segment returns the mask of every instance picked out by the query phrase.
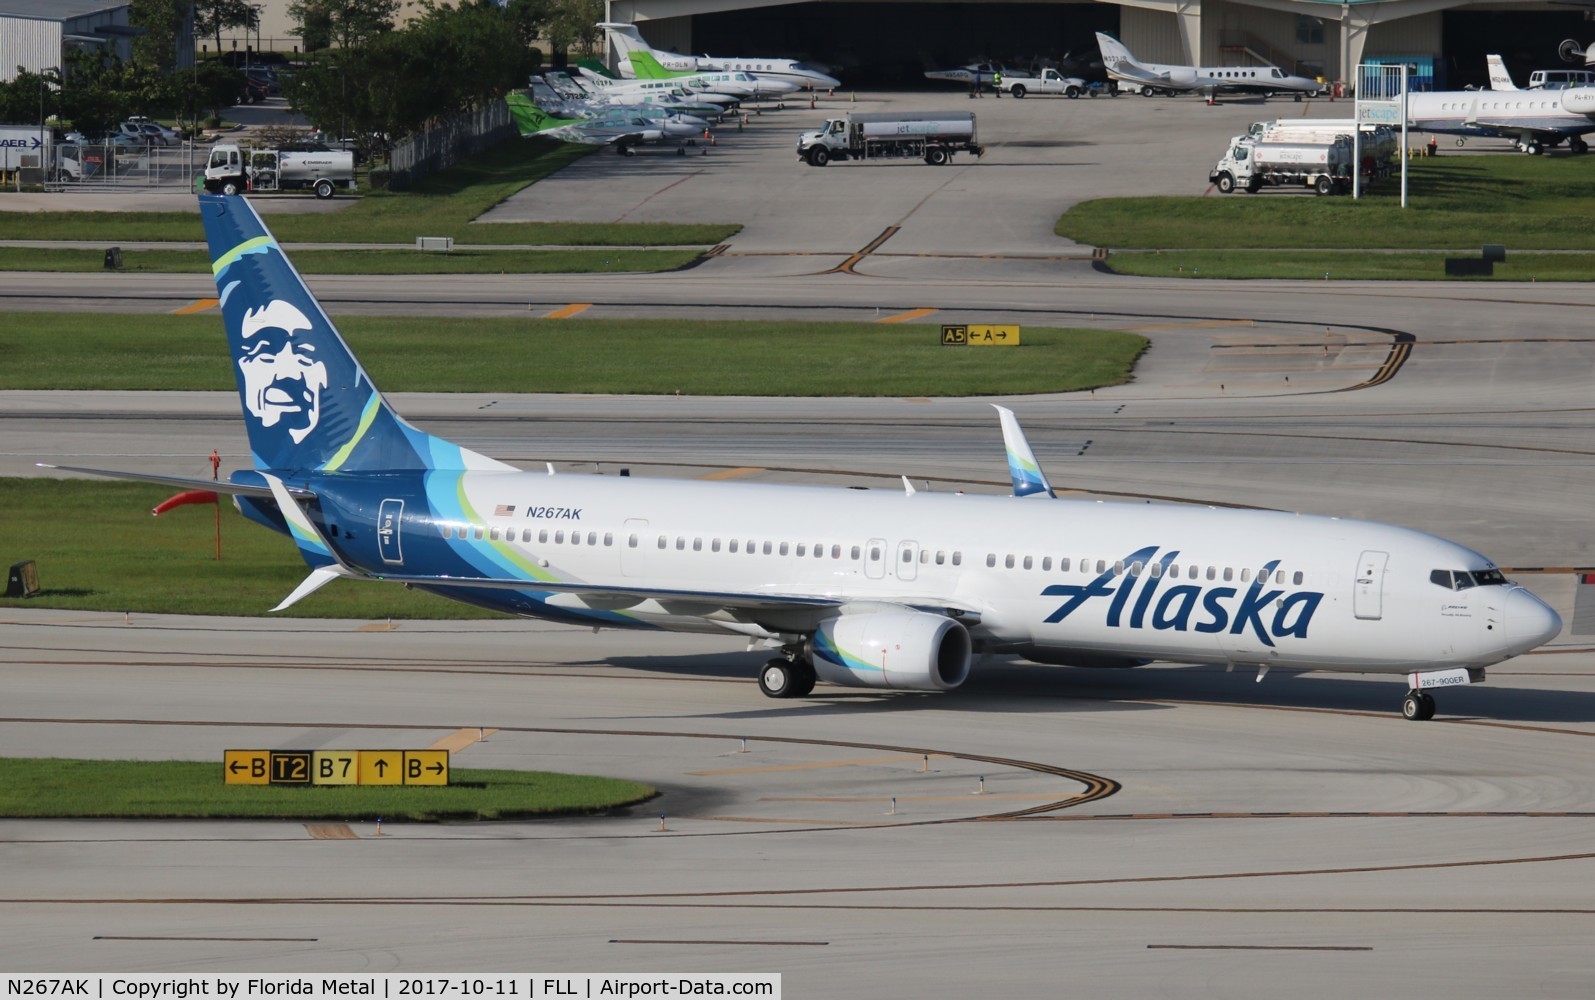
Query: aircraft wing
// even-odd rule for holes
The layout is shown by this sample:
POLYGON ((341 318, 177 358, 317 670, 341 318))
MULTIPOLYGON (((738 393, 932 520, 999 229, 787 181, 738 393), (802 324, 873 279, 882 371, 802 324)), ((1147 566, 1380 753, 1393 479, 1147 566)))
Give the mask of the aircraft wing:
MULTIPOLYGON (((264 480, 257 484, 237 482, 229 480, 215 480, 123 471, 64 466, 45 463, 35 463, 41 468, 112 478, 153 483, 183 489, 198 490, 258 497, 273 497, 273 492, 264 480)), ((297 487, 287 487, 289 493, 296 498, 313 499, 318 495, 313 491, 297 487)))
MULTIPOLYGON (((551 582, 529 579, 368 574, 365 579, 402 583, 413 587, 492 589, 550 593, 579 599, 587 608, 619 612, 651 600, 664 605, 692 605, 696 610, 692 613, 704 615, 722 611, 736 620, 770 623, 777 629, 812 629, 824 615, 851 602, 851 598, 841 595, 754 593, 594 585, 581 582, 551 582)), ((978 616, 981 610, 970 604, 949 603, 945 598, 896 597, 872 601, 944 614, 955 612, 978 616)))
POLYGON ((1526 127, 1520 122, 1515 122, 1510 119, 1499 119, 1479 118, 1466 123, 1479 128, 1497 130, 1510 138, 1526 134, 1546 138, 1560 138, 1573 135, 1584 135, 1595 131, 1595 122, 1580 122, 1569 120, 1565 126, 1553 127, 1526 127))

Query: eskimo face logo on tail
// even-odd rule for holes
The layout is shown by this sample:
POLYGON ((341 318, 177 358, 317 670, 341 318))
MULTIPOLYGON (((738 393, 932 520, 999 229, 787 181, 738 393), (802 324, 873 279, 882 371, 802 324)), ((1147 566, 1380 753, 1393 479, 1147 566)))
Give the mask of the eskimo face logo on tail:
POLYGON ((296 336, 313 328, 311 321, 297 308, 284 300, 274 300, 263 307, 245 312, 241 325, 243 353, 238 362, 244 383, 244 403, 249 412, 259 418, 263 427, 271 428, 281 423, 296 444, 301 443, 319 423, 322 391, 329 385, 326 365, 314 356, 316 345, 296 336))
POLYGON ((1141 573, 1105 571, 1086 584, 1048 585, 1040 595, 1067 599, 1044 620, 1049 624, 1060 622, 1099 597, 1110 599, 1104 615, 1107 627, 1241 635, 1251 632, 1264 646, 1274 647, 1277 639, 1307 638, 1310 623, 1325 595, 1321 592, 1300 590, 1287 594, 1285 590, 1268 587, 1264 580, 1272 579, 1280 560, 1268 561, 1244 593, 1235 587, 1182 583, 1168 573, 1180 554, 1176 549, 1158 556, 1158 546, 1147 546, 1127 555, 1121 562, 1125 568, 1141 565, 1141 573))

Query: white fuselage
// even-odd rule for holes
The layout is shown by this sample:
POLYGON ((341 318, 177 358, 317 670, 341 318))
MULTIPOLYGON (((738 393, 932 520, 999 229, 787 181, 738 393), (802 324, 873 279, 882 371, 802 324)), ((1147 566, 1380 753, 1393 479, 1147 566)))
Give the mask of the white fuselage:
MULTIPOLYGON (((1436 571, 1494 572, 1490 562, 1472 550, 1418 531, 1368 522, 1278 512, 949 494, 533 474, 430 473, 425 504, 403 525, 403 563, 360 567, 376 575, 404 575, 413 567, 463 559, 485 577, 558 583, 685 592, 830 598, 847 605, 876 603, 962 615, 978 649, 1016 652, 1046 663, 1123 664, 1154 659, 1397 673, 1486 666, 1550 639, 1561 626, 1556 614, 1522 588, 1502 582, 1459 589, 1435 583, 1436 571)), ((776 637, 812 629, 811 609, 736 616, 703 601, 553 594, 541 598, 552 609, 604 618, 602 623, 776 637)))
POLYGON ((1584 87, 1560 90, 1466 91, 1415 93, 1409 95, 1407 115, 1411 129, 1432 133, 1517 138, 1527 135, 1576 135, 1595 131, 1595 88, 1584 87))

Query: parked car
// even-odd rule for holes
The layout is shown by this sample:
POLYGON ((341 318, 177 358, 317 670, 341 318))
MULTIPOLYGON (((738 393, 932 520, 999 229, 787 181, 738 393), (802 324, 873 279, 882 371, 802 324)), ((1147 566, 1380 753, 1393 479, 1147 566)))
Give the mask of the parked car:
POLYGON ((243 90, 239 99, 239 104, 254 104, 266 100, 272 93, 270 86, 262 80, 246 75, 243 80, 243 90))
POLYGON ((249 67, 244 72, 246 80, 264 89, 267 95, 276 96, 280 94, 280 84, 278 75, 275 71, 267 67, 249 67))
POLYGON ((130 137, 146 145, 172 146, 179 145, 181 141, 174 130, 154 122, 143 116, 134 116, 123 122, 119 127, 120 134, 130 137))

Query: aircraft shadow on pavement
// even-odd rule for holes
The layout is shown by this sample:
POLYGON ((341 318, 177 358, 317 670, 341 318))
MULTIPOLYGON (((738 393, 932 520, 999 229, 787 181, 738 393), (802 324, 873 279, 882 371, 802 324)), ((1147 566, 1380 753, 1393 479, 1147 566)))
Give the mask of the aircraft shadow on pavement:
MULTIPOLYGON (((713 714, 725 718, 921 710, 992 712, 1058 712, 1146 710, 1160 708, 1144 700, 1202 701, 1268 708, 1311 709, 1398 714, 1406 682, 1398 676, 1364 679, 1343 675, 1274 671, 1259 685, 1252 670, 1238 668, 1231 673, 1218 666, 1099 669, 1047 666, 1007 659, 972 668, 970 679, 959 689, 949 693, 899 691, 819 685, 810 697, 790 701, 758 700, 748 711, 713 714)), ((1595 692, 1517 688, 1494 682, 1446 690, 1437 694, 1440 717, 1528 723, 1595 722, 1595 692)), ((744 682, 754 689, 757 669, 768 654, 737 652, 686 657, 670 656, 611 657, 582 664, 633 669, 647 674, 744 682)))

